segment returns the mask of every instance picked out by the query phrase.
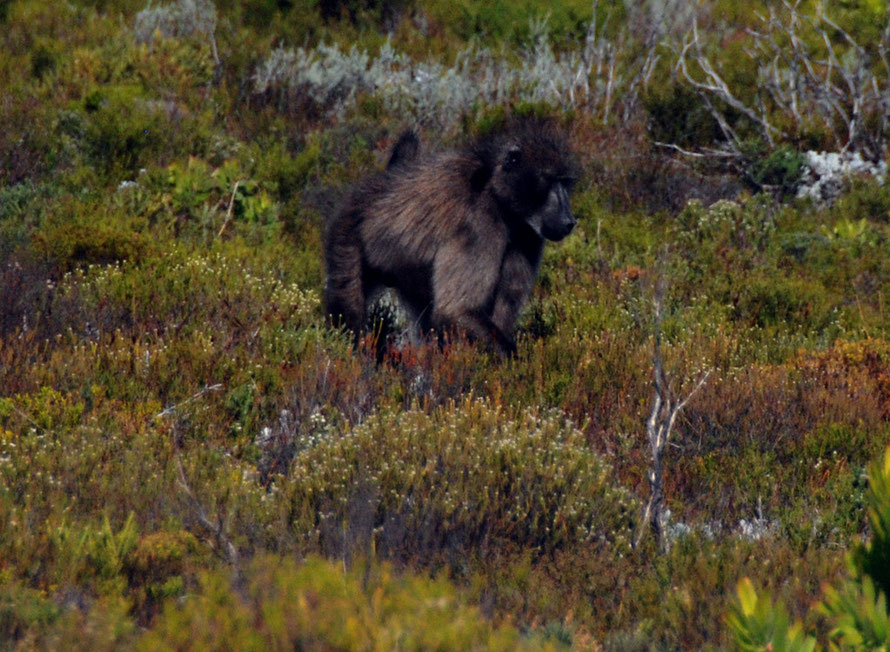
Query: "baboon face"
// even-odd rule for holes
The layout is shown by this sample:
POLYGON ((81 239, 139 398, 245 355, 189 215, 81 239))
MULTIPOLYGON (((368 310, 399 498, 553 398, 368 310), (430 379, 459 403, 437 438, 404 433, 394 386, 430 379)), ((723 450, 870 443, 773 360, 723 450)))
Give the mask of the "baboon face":
POLYGON ((564 140, 556 133, 544 126, 538 131, 528 129, 497 144, 490 179, 492 193, 505 211, 512 219, 525 222, 541 237, 554 241, 562 240, 572 231, 577 222, 571 212, 569 201, 569 195, 576 181, 575 163, 564 140))
POLYGON ((549 190, 541 207, 526 218, 526 223, 541 237, 554 241, 559 241, 566 237, 573 229, 577 222, 570 210, 568 192, 571 187, 568 181, 553 180, 548 183, 549 190))

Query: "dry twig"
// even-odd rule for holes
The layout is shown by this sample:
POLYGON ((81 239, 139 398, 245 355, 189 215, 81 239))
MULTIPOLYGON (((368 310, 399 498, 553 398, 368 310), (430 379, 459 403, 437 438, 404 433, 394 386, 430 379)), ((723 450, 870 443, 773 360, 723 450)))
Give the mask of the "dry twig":
POLYGON ((663 476, 664 468, 664 455, 678 414, 705 383, 710 375, 710 371, 703 372, 691 390, 682 398, 677 397, 671 387, 670 380, 665 370, 661 347, 661 330, 665 285, 663 279, 658 282, 655 293, 655 326, 653 360, 654 395, 650 415, 646 423, 646 427, 651 459, 651 466, 647 476, 650 492, 649 498, 643 511, 642 516, 633 545, 637 548, 647 529, 651 528, 661 551, 667 547, 664 535, 665 519, 664 501, 665 501, 663 476))

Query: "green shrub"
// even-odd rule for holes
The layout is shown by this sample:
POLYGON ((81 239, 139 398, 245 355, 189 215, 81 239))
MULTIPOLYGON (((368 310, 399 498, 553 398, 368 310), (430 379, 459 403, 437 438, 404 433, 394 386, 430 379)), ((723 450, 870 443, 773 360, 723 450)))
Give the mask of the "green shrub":
POLYGON ((123 261, 139 262, 152 247, 142 234, 124 229, 116 225, 67 222, 40 229, 32 238, 32 248, 62 273, 79 266, 94 265, 106 265, 123 261))
POLYGON ((876 179, 859 179, 852 182, 848 191, 840 196, 837 201, 836 213, 848 220, 865 220, 883 223, 890 222, 890 184, 880 182, 876 179))
POLYGON ((106 516, 101 526, 72 527, 63 522, 50 532, 50 540, 55 550, 53 556, 56 561, 55 584, 63 586, 95 583, 97 592, 101 595, 121 595, 126 587, 126 579, 123 574, 127 561, 138 541, 138 529, 132 512, 119 530, 115 532, 106 516))
POLYGON ((782 196, 792 195, 796 192, 805 168, 805 161, 803 156, 788 145, 781 145, 768 152, 759 152, 756 147, 750 149, 749 156, 753 156, 749 166, 749 175, 757 188, 771 187, 782 196))
POLYGON ((644 107, 649 117, 649 127, 653 140, 664 143, 669 143, 684 147, 698 147, 723 139, 718 124, 699 95, 685 86, 677 83, 673 83, 662 87, 655 85, 647 89, 643 99, 644 107))
POLYGON ((822 285, 803 278, 787 278, 771 276, 766 277, 754 276, 748 280, 747 286, 738 289, 732 299, 734 306, 733 313, 735 317, 753 324, 761 328, 793 325, 799 329, 821 330, 831 325, 835 307, 834 302, 822 285))
POLYGON ((264 148, 259 154, 257 165, 257 179, 269 182, 272 190, 280 201, 286 202, 303 191, 310 180, 319 173, 323 159, 322 144, 319 138, 310 137, 300 151, 294 155, 290 154, 281 143, 277 143, 268 148, 264 148))
POLYGON ((101 99, 94 95, 88 96, 85 106, 88 112, 88 120, 85 133, 86 149, 92 163, 104 171, 108 178, 114 180, 135 174, 152 160, 163 152, 170 132, 170 126, 159 103, 151 103, 134 88, 112 88, 103 92, 101 99))
POLYGON ((169 598, 179 598, 184 592, 186 579, 194 575, 193 566, 203 559, 199 542, 190 532, 183 530, 163 531, 141 536, 136 544, 126 558, 126 571, 132 595, 134 612, 143 615, 143 620, 152 615, 155 608, 169 598))
POLYGON ((44 44, 37 47, 32 54, 31 63, 31 76, 41 82, 46 74, 54 71, 57 65, 58 55, 48 44, 44 44))
POLYGON ((802 623, 790 624, 787 612, 783 606, 773 604, 769 597, 764 595, 758 596, 750 581, 745 578, 737 586, 738 601, 727 621, 734 635, 735 643, 739 649, 752 652, 766 650, 772 650, 786 652, 810 652, 815 649, 817 639, 804 635, 802 623))
POLYGON ((294 459, 288 481, 294 530, 346 554, 351 546, 381 545, 389 555, 429 556, 455 550, 484 549, 506 543, 547 551, 581 542, 626 545, 636 502, 623 490, 612 487, 606 465, 588 448, 584 436, 556 412, 542 413, 529 409, 512 418, 502 409, 483 400, 469 399, 458 405, 439 409, 430 416, 418 411, 380 413, 340 437, 332 433, 298 445, 306 447, 294 459))
POLYGON ((60 615, 61 609, 51 601, 47 597, 43 592, 28 588, 7 579, 0 579, 0 638, 7 642, 19 640, 25 637, 27 633, 46 628, 56 621, 60 615))
POLYGON ((537 636, 523 639, 509 624, 497 628, 484 619, 475 608, 464 605, 452 587, 444 580, 431 580, 406 574, 398 575, 386 566, 374 565, 345 574, 338 565, 312 557, 298 566, 293 560, 267 556, 254 561, 244 573, 242 589, 225 573, 204 573, 198 590, 179 605, 170 601, 153 629, 140 638, 139 650, 189 649, 426 650, 476 650, 557 649, 561 648, 537 636))

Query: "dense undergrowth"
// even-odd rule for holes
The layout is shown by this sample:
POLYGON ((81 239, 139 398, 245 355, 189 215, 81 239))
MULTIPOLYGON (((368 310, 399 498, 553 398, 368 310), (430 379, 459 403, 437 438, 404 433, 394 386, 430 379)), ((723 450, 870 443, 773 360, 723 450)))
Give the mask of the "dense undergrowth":
POLYGON ((874 176, 846 178, 836 199, 799 198, 809 150, 856 151, 876 164, 884 157, 888 122, 888 13, 882 2, 859 0, 833 5, 711 2, 559 2, 321 0, 183 0, 165 4, 126 0, 0 0, 0 622, 0 647, 116 649, 615 649, 726 648, 750 611, 772 618, 767 590, 816 642, 827 643, 836 624, 812 603, 850 595, 846 555, 868 537, 869 465, 890 442, 890 187, 874 176), (347 334, 328 328, 321 312, 321 229, 348 184, 379 165, 402 128, 419 126, 424 145, 449 145, 520 113, 549 115, 565 125, 585 170, 572 201, 580 225, 564 243, 547 248, 535 294, 522 317, 516 358, 503 361, 464 341, 389 349, 379 363, 372 335, 355 351, 347 334), (667 284, 662 351, 677 393, 684 393, 704 368, 712 373, 681 414, 666 461, 667 550, 648 540, 631 547, 647 491, 645 425, 652 393, 653 287, 667 284))

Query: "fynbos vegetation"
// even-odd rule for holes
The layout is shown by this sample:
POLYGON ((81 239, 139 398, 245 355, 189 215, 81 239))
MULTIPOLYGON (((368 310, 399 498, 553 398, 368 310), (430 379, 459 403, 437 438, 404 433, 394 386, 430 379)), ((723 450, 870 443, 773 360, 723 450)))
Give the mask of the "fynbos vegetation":
MULTIPOLYGON (((885 453, 890 437, 890 197, 886 178, 890 83, 890 14, 884 2, 702 2, 614 0, 512 3, 462 0, 169 0, 0 0, 0 572, 0 647, 12 649, 725 649, 878 648, 887 644, 888 474, 885 453), (325 306, 324 231, 357 182, 381 172, 400 132, 417 131, 425 154, 493 141, 520 122, 553 125, 580 159, 570 210, 578 225, 535 260, 536 282, 510 285, 518 295, 501 356, 451 330, 437 339, 388 339, 378 326, 400 307, 383 301, 360 338, 331 326, 325 306)), ((410 175, 415 152, 402 141, 394 167, 410 175)))

